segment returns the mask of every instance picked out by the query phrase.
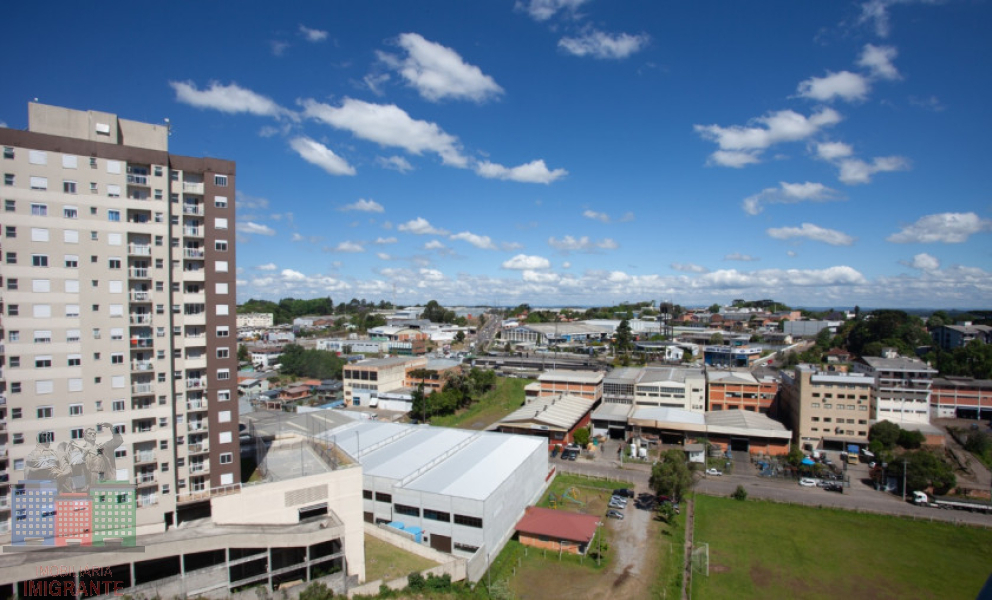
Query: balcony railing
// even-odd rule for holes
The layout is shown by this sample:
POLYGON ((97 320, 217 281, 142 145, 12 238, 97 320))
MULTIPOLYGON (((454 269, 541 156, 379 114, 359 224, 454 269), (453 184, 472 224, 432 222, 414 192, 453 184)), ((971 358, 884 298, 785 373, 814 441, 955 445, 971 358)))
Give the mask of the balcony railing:
POLYGON ((149 337, 131 337, 131 345, 132 349, 137 348, 151 348, 153 345, 153 338, 149 337))
POLYGON ((202 195, 204 192, 204 186, 203 182, 196 182, 184 181, 182 185, 183 192, 185 193, 202 195))
POLYGON ((187 447, 189 448, 189 453, 194 454, 205 453, 209 451, 209 448, 208 444, 191 444, 187 447))
POLYGON ((152 296, 150 291, 131 291, 129 297, 132 302, 151 302, 152 296))
POLYGON ((142 508, 156 505, 158 504, 158 500, 157 496, 151 495, 153 496, 140 496, 137 498, 136 505, 138 508, 142 508))
POLYGON ((188 236, 203 237, 203 227, 187 227, 189 226, 183 228, 183 233, 188 236))
POLYGON ((209 471, 209 464, 205 462, 203 463, 191 463, 189 469, 191 473, 203 473, 209 471))
POLYGON ((150 270, 147 268, 132 268, 128 270, 130 278, 142 279, 146 279, 151 278, 149 274, 150 270))
POLYGON ((157 477, 153 474, 140 474, 135 476, 135 483, 138 485, 144 485, 155 484, 157 477))
POLYGON ((128 249, 129 255, 136 256, 150 256, 152 248, 153 247, 145 245, 129 244, 128 249))
POLYGON ((194 379, 187 379, 186 385, 187 389, 201 389, 206 387, 206 378, 196 378, 194 379))
POLYGON ((134 455, 134 464, 153 463, 157 462, 157 457, 155 452, 139 452, 134 455))
POLYGON ((204 421, 192 421, 187 424, 188 425, 187 430, 191 432, 200 431, 207 431, 207 423, 204 421))
POLYGON ((152 324, 153 318, 153 314, 143 313, 138 314, 130 314, 130 323, 133 325, 148 325, 152 324))
POLYGON ((205 254, 203 248, 184 248, 184 258, 199 259, 203 259, 205 254))
POLYGON ((187 402, 187 410, 194 411, 207 410, 208 406, 208 401, 204 399, 205 400, 193 400, 187 402))
POLYGON ((153 392, 153 385, 149 383, 147 384, 141 383, 143 384, 132 384, 132 394, 148 394, 153 392))
POLYGON ((153 370, 154 366, 151 361, 132 361, 131 371, 136 372, 148 371, 153 370))
POLYGON ((204 215, 203 205, 199 205, 183 204, 183 214, 200 215, 204 215))

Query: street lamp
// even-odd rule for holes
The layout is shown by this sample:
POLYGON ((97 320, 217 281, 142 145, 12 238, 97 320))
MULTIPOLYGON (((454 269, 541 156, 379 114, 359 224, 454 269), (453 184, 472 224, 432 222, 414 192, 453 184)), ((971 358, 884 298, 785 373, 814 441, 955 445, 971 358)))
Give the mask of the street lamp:
POLYGON ((907 470, 907 462, 905 458, 903 460, 904 469, 904 473, 902 491, 902 499, 904 503, 906 500, 906 492, 907 470))
POLYGON ((602 522, 597 522, 596 527, 597 525, 597 533, 599 536, 599 548, 597 556, 597 567, 601 566, 602 542, 602 534, 600 528, 605 524, 602 522))

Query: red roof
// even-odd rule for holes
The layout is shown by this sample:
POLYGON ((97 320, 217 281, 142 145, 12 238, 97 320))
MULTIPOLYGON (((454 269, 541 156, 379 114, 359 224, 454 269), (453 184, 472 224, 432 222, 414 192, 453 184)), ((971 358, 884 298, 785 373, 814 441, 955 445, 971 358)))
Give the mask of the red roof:
POLYGON ((590 542, 595 532, 599 518, 595 516, 537 507, 529 507, 524 516, 515 527, 518 532, 535 535, 584 543, 590 542))

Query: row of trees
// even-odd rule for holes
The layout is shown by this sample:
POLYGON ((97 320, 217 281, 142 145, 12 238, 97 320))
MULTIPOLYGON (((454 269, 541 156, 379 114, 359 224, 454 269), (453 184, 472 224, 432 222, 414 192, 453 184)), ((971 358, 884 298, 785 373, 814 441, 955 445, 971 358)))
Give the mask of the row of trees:
POLYGON ((353 299, 346 303, 340 303, 335 306, 331 297, 308 299, 285 298, 276 302, 259 299, 251 299, 238 307, 238 313, 273 313, 274 324, 287 324, 292 322, 294 318, 312 315, 353 315, 371 312, 375 310, 386 310, 394 308, 392 304, 383 300, 377 303, 363 299, 353 299))
POLYGON ((328 351, 306 349, 296 344, 291 344, 284 347, 283 352, 279 359, 281 364, 281 373, 301 377, 320 379, 341 379, 345 360, 328 351))
POLYGON ((417 418, 427 420, 434 416, 441 416, 451 414, 474 403, 485 393, 495 388, 497 380, 495 371, 473 368, 467 372, 448 376, 443 390, 436 391, 425 395, 424 385, 427 380, 435 381, 444 376, 436 371, 428 369, 418 369, 411 372, 410 377, 420 381, 417 388, 412 395, 412 406, 411 415, 417 418))

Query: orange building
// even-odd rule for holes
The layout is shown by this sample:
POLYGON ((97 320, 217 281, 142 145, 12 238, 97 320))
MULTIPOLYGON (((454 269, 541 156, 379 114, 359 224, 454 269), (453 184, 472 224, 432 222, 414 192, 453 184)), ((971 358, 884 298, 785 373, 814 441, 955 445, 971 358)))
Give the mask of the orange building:
POLYGON ((983 380, 965 377, 935 377, 932 382, 930 400, 931 416, 939 418, 992 418, 992 380, 983 380))
POLYGON ((528 507, 523 518, 519 521, 516 527, 521 544, 554 551, 575 554, 585 554, 595 535, 600 517, 596 516, 536 507, 528 507))
POLYGON ((582 397, 598 403, 603 397, 603 383, 605 375, 601 372, 562 370, 551 370, 540 375, 538 379, 540 386, 540 396, 547 396, 561 394, 565 394, 582 397))
POLYGON ((764 378, 760 381, 747 371, 726 371, 708 370, 707 375, 707 381, 709 410, 713 411, 728 410, 745 410, 767 414, 773 405, 779 389, 778 382, 770 378, 764 378))

